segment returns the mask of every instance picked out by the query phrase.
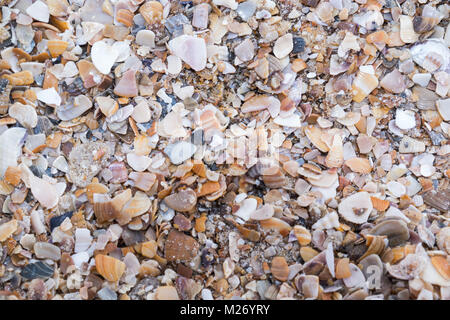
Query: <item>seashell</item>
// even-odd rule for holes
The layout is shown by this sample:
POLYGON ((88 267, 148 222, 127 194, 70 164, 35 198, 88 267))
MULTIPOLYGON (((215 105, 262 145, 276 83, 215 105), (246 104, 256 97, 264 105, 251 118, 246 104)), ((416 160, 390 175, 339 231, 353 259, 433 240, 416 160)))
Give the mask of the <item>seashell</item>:
POLYGON ((445 251, 449 254, 450 254, 450 227, 446 227, 441 229, 440 230, 436 236, 436 243, 439 249, 445 251))
POLYGON ((143 214, 147 212, 150 208, 152 203, 148 196, 144 193, 140 191, 137 191, 133 198, 130 199, 124 206, 121 211, 120 218, 118 218, 118 221, 124 219, 123 215, 128 218, 133 218, 143 214))
POLYGON ((374 30, 378 29, 383 25, 384 21, 384 19, 382 13, 378 10, 367 10, 369 11, 362 12, 353 16, 353 22, 363 27, 368 30, 374 30))
POLYGON ((387 200, 383 200, 376 197, 371 196, 371 198, 372 204, 375 209, 379 211, 386 211, 390 204, 391 203, 387 200))
POLYGON ((121 78, 117 84, 114 89, 114 93, 119 96, 124 97, 134 97, 138 95, 138 90, 136 80, 136 74, 137 70, 132 69, 123 73, 122 77, 121 78))
POLYGON ((450 51, 446 44, 442 40, 432 38, 434 39, 429 39, 421 43, 415 44, 410 50, 411 55, 414 61, 429 72, 442 71, 448 70, 450 67, 450 51))
POLYGON ((419 35, 414 31, 413 22, 413 18, 409 16, 404 15, 400 15, 399 20, 400 18, 400 39, 405 43, 414 43, 418 41, 419 37, 419 35))
POLYGON ((338 176, 336 171, 332 170, 322 172, 317 178, 307 178, 309 183, 314 186, 317 187, 324 188, 328 188, 335 184, 338 179, 338 176))
POLYGON ((37 258, 42 259, 49 259, 57 261, 60 260, 61 256, 61 252, 60 248, 52 244, 45 242, 36 242, 33 247, 34 252, 37 258))
POLYGON ((218 191, 221 187, 219 182, 210 181, 206 181, 208 182, 204 183, 200 186, 199 187, 198 191, 197 196, 200 197, 214 193, 218 191))
POLYGON ((176 165, 180 164, 187 160, 193 156, 197 150, 197 146, 191 143, 184 141, 178 141, 178 142, 171 144, 168 145, 164 150, 164 151, 168 156, 169 157, 171 162, 176 165))
POLYGON ((119 9, 116 14, 116 18, 117 22, 121 23, 127 27, 132 27, 134 23, 133 21, 134 15, 130 10, 124 9, 119 9))
MULTIPOLYGON (((92 62, 96 69, 102 74, 107 75, 116 61, 120 54, 119 50, 112 46, 108 44, 103 40, 94 43, 91 49, 91 56, 92 62)), ((78 64, 80 74, 83 78, 81 69, 78 64)))
POLYGON ((50 15, 57 17, 62 17, 66 16, 68 12, 69 4, 67 0, 46 0, 50 15))
POLYGON ((325 164, 326 162, 327 167, 332 168, 337 167, 335 168, 341 167, 344 162, 343 147, 342 137, 339 134, 334 136, 332 145, 325 159, 325 164))
MULTIPOLYGON (((427 257, 426 258, 425 266, 423 267, 423 271, 420 276, 421 280, 422 280, 432 285, 436 285, 444 287, 448 287, 450 285, 449 272, 449 267, 447 259, 441 256, 441 257, 437 256, 433 256, 431 259, 427 257)), ((404 261, 411 256, 418 256, 418 254, 413 254, 415 255, 409 254, 405 259, 400 262, 400 265, 404 261)), ((421 259, 425 260, 422 256, 421 259)))
POLYGON ((0 114, 4 114, 7 113, 10 103, 10 93, 13 86, 11 85, 9 80, 5 79, 0 79, 0 114))
POLYGON ((192 25, 197 28, 202 29, 203 29, 207 28, 208 24, 208 17, 210 6, 206 3, 200 3, 194 7, 193 12, 192 25))
POLYGON ((258 95, 251 98, 245 102, 244 103, 241 107, 241 112, 246 113, 259 111, 267 109, 278 109, 278 113, 279 112, 281 104, 279 100, 276 97, 272 96, 262 95, 258 95))
POLYGON ((250 39, 247 38, 234 48, 234 52, 236 56, 241 62, 245 62, 249 61, 254 57, 255 51, 255 47, 253 43, 250 39))
POLYGON ((5 74, 1 77, 8 80, 12 86, 18 86, 29 85, 33 84, 34 80, 33 75, 30 71, 26 70, 24 71, 18 72, 11 74, 5 74))
POLYGON ((450 265, 447 259, 443 256, 436 255, 431 257, 431 263, 434 267, 445 280, 450 281, 450 265))
POLYGON ((47 43, 48 49, 52 58, 55 58, 62 54, 67 48, 68 47, 68 43, 67 41, 59 40, 49 40, 47 43))
POLYGON ((279 167, 276 170, 275 174, 267 175, 263 175, 263 181, 266 187, 269 188, 280 188, 286 185, 286 178, 279 167))
POLYGON ((90 233, 90 230, 86 228, 76 228, 75 233, 75 243, 74 252, 76 253, 83 252, 88 250, 91 244, 93 239, 90 233))
POLYGON ((435 190, 431 190, 427 192, 422 196, 425 203, 443 212, 448 212, 450 209, 450 189, 449 191, 448 189, 441 192, 436 192, 435 190))
POLYGON ((107 117, 109 117, 116 113, 119 107, 119 104, 113 99, 109 97, 99 96, 95 98, 95 99, 99 107, 103 114, 107 117))
POLYGON ((256 220, 265 220, 271 218, 274 214, 274 210, 273 205, 269 204, 265 204, 260 208, 254 211, 250 216, 251 219, 256 220))
POLYGON ((150 190, 154 184, 156 180, 156 176, 154 174, 146 172, 145 173, 139 172, 131 172, 128 177, 134 181, 134 187, 146 192, 150 190))
POLYGON ((55 187, 55 185, 51 184, 47 181, 38 177, 37 177, 30 173, 29 180, 29 185, 34 198, 45 208, 51 208, 55 207, 58 203, 59 199, 59 193, 55 187))
POLYGON ((272 259, 271 268, 271 272, 274 278, 278 280, 283 282, 288 280, 289 274, 289 267, 284 257, 278 256, 279 257, 275 257, 272 259))
POLYGON ((387 34, 384 30, 380 30, 367 35, 366 39, 367 43, 372 44, 376 46, 378 50, 382 51, 387 43, 388 43, 389 39, 388 35, 387 34))
POLYGON ((53 267, 41 261, 38 261, 34 263, 30 263, 23 267, 20 273, 20 274, 24 279, 28 280, 32 280, 38 278, 43 279, 47 279, 53 276, 54 272, 53 267))
MULTIPOLYGON (((176 288, 172 286, 160 286, 156 289, 155 294, 155 300, 180 300, 178 293, 176 288)), ((153 2, 157 2, 155 1, 150 1, 153 2)))
POLYGON ((6 169, 5 173, 4 178, 5 176, 5 181, 14 186, 16 186, 20 183, 21 179, 21 171, 19 167, 14 166, 10 166, 6 169))
POLYGON ((291 53, 293 49, 293 37, 291 33, 287 33, 276 40, 273 48, 273 52, 275 56, 279 59, 281 59, 289 55, 290 51, 291 53))
POLYGON ((336 265, 336 269, 335 274, 336 279, 340 279, 349 278, 352 274, 350 269, 350 265, 349 260, 348 258, 341 258, 343 259, 339 259, 336 265))
POLYGON ((319 128, 311 125, 305 128, 305 134, 314 146, 318 148, 319 150, 323 152, 327 152, 330 150, 328 146, 322 139, 322 130, 319 128))
POLYGON ((435 26, 439 23, 440 19, 436 17, 432 17, 416 16, 413 20, 413 28, 416 33, 425 33, 433 30, 435 26))
POLYGON ((383 236, 379 236, 367 235, 366 238, 366 244, 368 247, 367 251, 359 258, 358 262, 359 262, 363 259, 372 254, 381 255, 386 247, 385 238, 387 237, 383 236))
POLYGON ((294 234, 298 241, 301 246, 305 246, 309 244, 311 241, 311 233, 304 227, 299 225, 295 225, 293 229, 294 234))
POLYGON ((372 74, 360 71, 357 76, 353 82, 352 86, 353 94, 353 101, 358 102, 362 102, 374 89, 378 87, 379 82, 375 74, 372 74))
POLYGON ((195 208, 197 201, 197 196, 194 190, 188 188, 175 193, 170 195, 164 198, 164 201, 168 207, 176 211, 183 212, 188 212, 195 208))
POLYGON ((399 152, 402 153, 420 153, 425 151, 425 144, 421 141, 417 140, 405 135, 402 139, 399 146, 399 152))
POLYGON ((372 202, 368 193, 363 191, 364 192, 359 192, 347 197, 340 202, 338 208, 339 214, 346 220, 357 224, 361 224, 366 222, 373 208, 372 202))
POLYGON ((282 220, 274 217, 272 217, 272 218, 264 220, 260 220, 260 224, 263 229, 270 230, 277 230, 282 236, 286 236, 289 235, 289 234, 292 229, 292 228, 289 224, 282 220))
POLYGON ((345 286, 349 288, 362 287, 364 286, 366 280, 364 275, 360 269, 355 265, 351 263, 349 265, 351 276, 343 279, 345 286))
POLYGON ((17 102, 10 106, 10 107, 8 112, 9 116, 15 119, 23 126, 27 128, 32 128, 36 127, 37 123, 38 120, 36 111, 33 107, 29 105, 25 105, 18 102, 17 102))
POLYGON ((395 265, 386 264, 386 269, 390 275, 397 279, 406 280, 411 280, 419 276, 424 270, 426 266, 426 260, 421 256, 417 254, 409 254, 401 261, 395 265))
POLYGON ((121 277, 125 271, 126 267, 125 263, 115 258, 103 254, 99 254, 95 256, 95 264, 97 272, 107 280, 113 282, 118 281, 121 277))
POLYGON ((168 45, 172 53, 177 56, 187 64, 195 71, 200 71, 204 69, 206 65, 207 57, 207 53, 206 44, 204 39, 188 35, 182 35, 169 41, 168 45))
POLYGON ((249 220, 252 214, 256 211, 257 205, 257 200, 253 198, 247 198, 240 203, 239 209, 233 214, 239 217, 245 221, 249 220))
POLYGON ((380 82, 380 86, 382 87, 389 92, 399 94, 406 90, 406 80, 405 76, 400 73, 397 69, 394 69, 393 71, 385 75, 381 81, 380 82))
POLYGON ((340 227, 339 219, 338 215, 336 211, 331 211, 333 212, 329 213, 312 225, 312 229, 316 229, 320 230, 329 229, 335 228, 336 229, 340 227))
POLYGON ((345 161, 345 165, 349 167, 352 171, 359 173, 366 174, 371 172, 372 171, 372 167, 368 159, 355 157, 356 158, 352 158, 345 161))
POLYGON ((209 201, 214 201, 223 196, 227 188, 227 185, 225 181, 225 177, 222 175, 220 175, 219 178, 220 189, 210 195, 206 196, 206 199, 209 201))
POLYGON ((158 23, 160 23, 163 18, 163 7, 161 3, 157 1, 148 1, 140 7, 139 12, 142 16, 146 22, 147 24, 152 25, 158 23))
POLYGON ((103 223, 109 221, 111 221, 119 216, 121 211, 124 206, 131 198, 131 190, 127 189, 114 197, 112 200, 108 195, 104 194, 95 193, 93 194, 94 212, 98 222, 103 223))
POLYGON ((153 258, 156 254, 158 249, 157 244, 155 240, 151 240, 140 244, 142 245, 141 246, 141 254, 145 257, 149 258, 153 258))
POLYGON ((168 235, 167 239, 165 243, 165 258, 169 261, 191 261, 197 254, 199 249, 199 245, 197 241, 193 238, 181 232, 175 230, 171 230, 168 235))
POLYGON ((15 219, 13 219, 9 221, 0 225, 0 242, 2 242, 9 238, 17 229, 18 227, 18 221, 15 219))
POLYGON ((395 219, 390 219, 383 221, 378 224, 370 230, 369 234, 376 235, 383 235, 388 237, 390 247, 400 245, 409 239, 410 235, 409 230, 406 224, 403 220, 395 219))

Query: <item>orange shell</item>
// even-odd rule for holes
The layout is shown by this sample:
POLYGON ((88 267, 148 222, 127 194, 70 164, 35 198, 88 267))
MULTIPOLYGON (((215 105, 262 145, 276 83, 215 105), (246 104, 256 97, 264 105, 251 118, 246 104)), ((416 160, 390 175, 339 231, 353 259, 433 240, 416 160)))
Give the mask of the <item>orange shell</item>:
POLYGON ((59 40, 49 40, 47 43, 48 48, 52 58, 55 58, 62 54, 67 48, 68 47, 68 43, 67 41, 59 40))
POLYGON ((108 280, 114 282, 119 280, 124 272, 126 267, 125 263, 115 258, 107 256, 102 254, 98 254, 95 258, 96 268, 98 273, 108 280))

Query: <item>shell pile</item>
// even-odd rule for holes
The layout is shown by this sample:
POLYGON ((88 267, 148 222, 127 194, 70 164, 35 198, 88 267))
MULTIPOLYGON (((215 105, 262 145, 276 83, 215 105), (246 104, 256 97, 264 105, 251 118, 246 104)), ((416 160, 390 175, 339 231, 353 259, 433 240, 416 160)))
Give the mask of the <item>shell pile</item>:
POLYGON ((153 300, 308 299, 327 300, 386 299, 450 300, 450 23, 450 3, 442 0, 189 0, 15 0, 0 3, 0 299, 77 300, 153 300))

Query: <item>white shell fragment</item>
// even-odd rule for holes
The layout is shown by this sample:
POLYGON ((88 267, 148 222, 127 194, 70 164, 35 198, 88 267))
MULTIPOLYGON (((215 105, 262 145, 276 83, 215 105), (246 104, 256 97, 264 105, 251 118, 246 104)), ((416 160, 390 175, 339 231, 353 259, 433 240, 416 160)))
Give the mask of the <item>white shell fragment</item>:
POLYGON ((346 198, 341 201, 338 207, 339 214, 345 219, 350 222, 358 224, 361 224, 366 222, 373 208, 369 193, 365 192, 358 192, 346 198))

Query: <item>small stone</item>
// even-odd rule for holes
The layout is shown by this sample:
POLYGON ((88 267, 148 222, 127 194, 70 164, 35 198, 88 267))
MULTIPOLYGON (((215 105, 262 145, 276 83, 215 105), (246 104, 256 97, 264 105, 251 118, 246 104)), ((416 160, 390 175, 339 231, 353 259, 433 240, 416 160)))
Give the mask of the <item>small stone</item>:
POLYGON ((294 37, 293 40, 293 49, 292 53, 300 53, 304 51, 306 44, 305 40, 301 37, 294 37))

